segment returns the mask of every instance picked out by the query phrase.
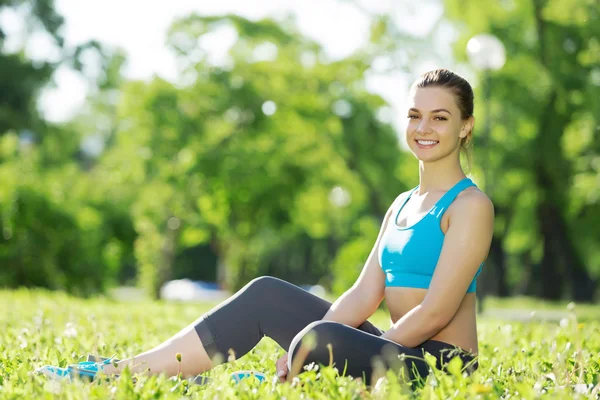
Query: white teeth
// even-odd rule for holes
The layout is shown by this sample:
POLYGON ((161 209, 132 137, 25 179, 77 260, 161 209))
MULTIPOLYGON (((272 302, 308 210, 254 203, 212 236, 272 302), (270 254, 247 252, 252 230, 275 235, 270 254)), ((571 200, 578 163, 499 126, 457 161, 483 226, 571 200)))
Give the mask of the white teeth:
POLYGON ((430 141, 418 140, 417 142, 422 145, 432 145, 437 143, 437 141, 430 141))

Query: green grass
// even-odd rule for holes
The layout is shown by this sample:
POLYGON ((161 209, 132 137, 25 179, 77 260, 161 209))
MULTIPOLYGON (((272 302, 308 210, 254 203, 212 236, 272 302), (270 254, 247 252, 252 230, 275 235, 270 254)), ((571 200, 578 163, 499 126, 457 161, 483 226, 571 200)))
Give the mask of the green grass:
MULTIPOLYGON (((516 321, 494 318, 491 312, 479 318, 480 352, 480 369, 470 377, 454 376, 435 371, 423 388, 411 393, 390 372, 376 389, 369 389, 359 381, 337 376, 333 368, 328 367, 303 373, 295 383, 259 385, 251 380, 238 385, 227 381, 228 372, 243 369, 255 369, 274 376, 274 362, 283 351, 272 341, 265 338, 253 352, 231 363, 220 365, 209 373, 215 380, 208 386, 175 387, 177 382, 164 377, 139 377, 135 384, 126 376, 116 379, 90 383, 81 381, 57 383, 31 373, 34 369, 44 364, 64 365, 81 360, 89 353, 127 357, 159 344, 210 308, 211 304, 173 304, 145 301, 127 303, 101 298, 89 300, 76 299, 63 294, 21 290, 0 292, 0 398, 17 399, 27 398, 38 399, 171 399, 194 398, 225 399, 229 398, 254 399, 284 398, 289 399, 371 398, 378 399, 413 398, 439 399, 454 398, 527 398, 596 398, 599 388, 600 322, 588 317, 582 323, 578 316, 579 307, 554 306, 554 310, 566 313, 558 320, 537 320, 535 316, 516 321), (578 394, 578 389, 587 394, 578 394)), ((527 312, 545 308, 544 304, 530 301, 494 302, 488 303, 496 308, 520 308, 527 312)), ((371 320, 383 329, 388 325, 386 313, 378 312, 371 320)), ((600 308, 586 307, 585 313, 600 315, 600 308)))

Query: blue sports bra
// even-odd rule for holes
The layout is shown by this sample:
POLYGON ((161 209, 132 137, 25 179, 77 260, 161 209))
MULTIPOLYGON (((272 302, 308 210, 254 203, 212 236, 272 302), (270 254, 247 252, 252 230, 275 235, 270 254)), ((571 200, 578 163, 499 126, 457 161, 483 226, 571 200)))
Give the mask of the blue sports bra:
MULTIPOLYGON (((385 273, 386 287, 407 287, 428 289, 442 249, 444 238, 444 234, 440 225, 443 214, 461 191, 471 186, 476 186, 469 178, 465 178, 452 187, 430 210, 424 217, 411 226, 401 227, 397 226, 397 219, 400 212, 413 194, 417 190, 418 186, 411 190, 406 198, 392 215, 393 219, 388 223, 380 242, 378 254, 381 267, 385 273)), ((475 292, 476 288, 476 279, 480 273, 483 266, 482 262, 466 293, 475 292)))

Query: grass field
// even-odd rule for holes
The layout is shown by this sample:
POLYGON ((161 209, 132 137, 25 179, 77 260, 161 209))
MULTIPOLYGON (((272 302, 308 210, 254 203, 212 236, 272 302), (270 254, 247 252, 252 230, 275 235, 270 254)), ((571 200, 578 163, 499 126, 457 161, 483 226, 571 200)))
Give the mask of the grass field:
MULTIPOLYGON (((254 369, 275 376, 274 362, 283 351, 272 340, 264 339, 254 351, 236 361, 218 366, 208 374, 214 381, 206 386, 186 386, 165 377, 138 377, 136 383, 125 374, 121 378, 90 383, 81 381, 66 383, 52 382, 31 372, 43 364, 64 365, 82 360, 89 353, 125 357, 159 344, 210 308, 211 304, 170 304, 159 302, 141 301, 125 303, 101 298, 90 300, 75 299, 62 294, 22 290, 17 291, 0 291, 0 399, 171 399, 194 398, 221 399, 325 399, 336 398, 345 399, 368 398, 382 399, 421 398, 427 399, 500 398, 551 398, 558 399, 581 398, 597 398, 600 390, 600 322, 596 319, 600 314, 600 307, 587 307, 543 304, 528 300, 492 301, 488 303, 494 310, 479 318, 480 352, 480 369, 470 377, 455 376, 434 371, 424 387, 412 393, 390 373, 374 388, 368 388, 362 383, 346 377, 339 377, 331 366, 305 372, 295 382, 283 384, 268 383, 264 384, 249 380, 236 384, 227 380, 228 372, 244 369, 254 369), (511 311, 520 318, 510 318, 511 311)), ((388 326, 386 314, 378 311, 370 321, 383 328, 388 326)))

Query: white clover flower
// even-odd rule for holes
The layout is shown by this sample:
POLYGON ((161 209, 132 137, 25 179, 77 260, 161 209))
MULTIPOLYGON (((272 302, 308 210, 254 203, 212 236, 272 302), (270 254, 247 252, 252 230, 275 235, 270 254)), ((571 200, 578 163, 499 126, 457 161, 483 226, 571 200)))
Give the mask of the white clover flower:
POLYGON ((70 322, 68 324, 67 322, 65 329, 63 333, 64 336, 68 338, 73 338, 77 337, 77 331, 75 326, 76 325, 70 322))

